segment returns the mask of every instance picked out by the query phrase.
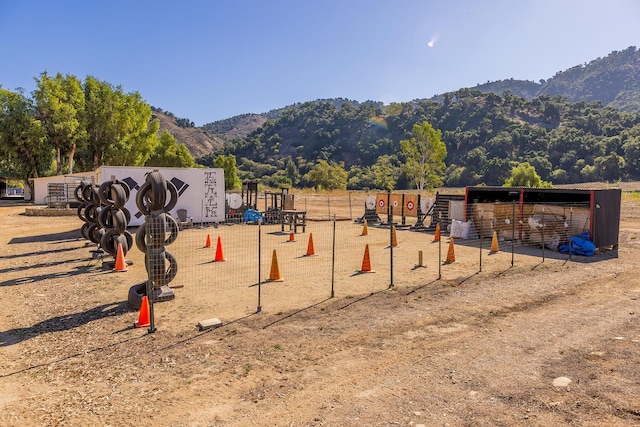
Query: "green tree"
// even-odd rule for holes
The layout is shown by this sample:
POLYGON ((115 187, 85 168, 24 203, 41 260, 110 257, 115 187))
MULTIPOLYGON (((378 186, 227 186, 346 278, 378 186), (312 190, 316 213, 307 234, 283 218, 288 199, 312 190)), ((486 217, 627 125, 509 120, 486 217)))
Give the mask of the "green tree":
POLYGON ((53 78, 44 73, 40 74, 40 79, 36 78, 37 89, 33 92, 36 106, 36 118, 40 120, 46 132, 49 142, 55 149, 57 174, 63 174, 62 156, 68 156, 67 173, 73 173, 74 156, 78 147, 84 145, 86 138, 86 131, 84 120, 85 99, 81 83, 75 76, 57 73, 53 78))
POLYGON ((341 189, 346 189, 348 173, 342 164, 338 164, 334 162, 328 162, 325 160, 318 160, 317 164, 307 173, 306 180, 317 188, 326 190, 341 189))
POLYGON ((407 140, 400 140, 400 147, 406 159, 403 168, 407 176, 416 186, 417 190, 422 190, 426 188, 432 188, 442 184, 442 176, 445 169, 445 165, 444 160, 447 154, 447 150, 445 145, 441 140, 441 131, 434 129, 429 122, 425 121, 421 124, 414 124, 412 133, 413 137, 407 140))
POLYGON ((84 84, 88 142, 86 157, 92 160, 94 169, 102 165, 121 166, 143 166, 151 155, 158 143, 157 133, 159 126, 159 120, 151 120, 152 112, 150 106, 144 102, 138 92, 126 94, 120 86, 115 87, 109 83, 100 81, 92 77, 87 77, 84 84))
POLYGON ((289 178, 291 185, 296 186, 300 181, 300 173, 298 168, 295 163, 292 159, 288 159, 286 163, 286 176, 289 178))
POLYGON ((364 189, 368 190, 376 187, 374 180, 374 175, 370 167, 352 166, 348 172, 348 176, 347 189, 364 189))
POLYGON ((241 188, 241 182, 238 177, 236 165, 236 157, 232 154, 227 155, 218 155, 213 161, 213 166, 216 168, 220 168, 224 170, 225 189, 229 190, 241 188))
POLYGON ((534 167, 525 161, 512 168, 510 177, 505 182, 504 186, 515 187, 552 187, 551 183, 543 181, 537 173, 534 167))
POLYGON ((167 130, 163 130, 158 137, 158 144, 154 150, 146 164, 146 166, 164 167, 182 167, 182 168, 197 167, 196 163, 188 150, 184 144, 178 144, 174 136, 170 134, 167 130))
POLYGON ((22 91, 16 92, 7 91, 0 87, 0 168, 8 175, 22 180, 28 186, 28 178, 36 178, 42 176, 49 168, 53 160, 54 149, 47 143, 46 133, 39 120, 34 118, 35 110, 33 103, 29 98, 25 97, 22 91))
POLYGON ((400 167, 396 164, 397 160, 396 156, 384 155, 379 157, 376 163, 371 167, 371 171, 373 174, 373 181, 376 188, 391 191, 395 188, 398 177, 400 174, 400 167))
POLYGON ((595 172, 599 180, 610 182, 623 178, 625 169, 626 167, 625 160, 622 156, 618 155, 614 152, 606 156, 597 157, 594 162, 595 172))

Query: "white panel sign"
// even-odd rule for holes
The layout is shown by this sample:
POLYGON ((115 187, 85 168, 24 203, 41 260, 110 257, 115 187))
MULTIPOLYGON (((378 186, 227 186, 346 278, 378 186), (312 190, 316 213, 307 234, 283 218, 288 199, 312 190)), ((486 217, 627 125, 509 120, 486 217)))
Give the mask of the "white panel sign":
POLYGON ((171 211, 171 215, 177 219, 177 209, 186 209, 187 217, 191 217, 196 224, 200 223, 225 222, 225 200, 224 173, 223 169, 201 168, 169 168, 137 167, 121 167, 103 166, 96 171, 98 185, 108 180, 113 176, 118 180, 126 182, 131 189, 131 195, 125 206, 131 213, 131 220, 129 225, 134 226, 141 225, 145 219, 138 209, 135 202, 137 191, 144 182, 147 173, 157 170, 164 176, 167 181, 171 181, 176 187, 179 195, 176 207, 171 211))

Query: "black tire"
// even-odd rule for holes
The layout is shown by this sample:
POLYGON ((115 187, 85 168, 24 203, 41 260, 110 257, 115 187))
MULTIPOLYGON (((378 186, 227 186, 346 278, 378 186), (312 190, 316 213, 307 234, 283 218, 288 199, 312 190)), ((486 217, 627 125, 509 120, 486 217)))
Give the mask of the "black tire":
POLYGON ((169 181, 166 181, 167 187, 169 191, 170 195, 170 199, 169 201, 164 208, 165 212, 169 212, 174 209, 177 204, 178 200, 178 193, 177 189, 173 183, 169 181))
POLYGON ((167 182, 160 172, 155 171, 148 174, 147 181, 151 182, 152 193, 151 200, 150 210, 155 211, 163 209, 165 205, 166 201, 167 186, 167 182))
POLYGON ((131 214, 129 210, 126 208, 124 207, 120 210, 124 213, 126 221, 127 227, 131 220, 131 214))
POLYGON ((104 206, 106 207, 102 207, 97 215, 97 223, 103 228, 108 229, 113 228, 111 215, 112 209, 110 206, 104 206))
POLYGON ((97 224, 98 220, 97 219, 97 215, 96 206, 92 204, 88 204, 85 208, 84 214, 85 220, 93 224, 97 224))
POLYGON ((133 248, 133 235, 127 230, 125 230, 122 234, 125 238, 127 244, 127 248, 129 249, 133 248))
POLYGON ((163 247, 161 250, 156 249, 148 251, 145 257, 145 262, 150 280, 156 285, 160 285, 164 282, 166 271, 166 257, 165 252, 163 247))
POLYGON ((85 203, 89 203, 93 202, 93 187, 92 185, 88 185, 82 188, 82 196, 83 200, 85 203))
POLYGON ((146 294, 146 288, 147 282, 143 282, 138 284, 134 285, 129 289, 127 305, 132 310, 139 311, 142 304, 142 299, 146 294))
POLYGON ((114 196, 112 201, 113 203, 113 208, 119 210, 123 208, 127 200, 126 194, 124 189, 120 184, 116 184, 111 187, 114 196))
POLYGON ((87 230, 87 234, 89 238, 89 240, 96 244, 100 244, 101 238, 104 232, 99 226, 100 225, 96 224, 92 223, 87 230))
POLYGON ((85 206, 84 203, 77 207, 77 215, 82 221, 87 222, 87 220, 84 215, 85 206))
POLYGON ((170 234, 168 238, 164 242, 165 245, 169 245, 177 239, 179 231, 179 226, 175 218, 169 215, 166 215, 166 220, 167 230, 170 234))
POLYGON ((86 222, 82 225, 82 226, 80 230, 81 236, 86 240, 90 240, 89 233, 88 235, 88 230, 91 225, 90 223, 86 222))
POLYGON ((171 281, 175 279, 178 271, 178 264, 176 258, 169 252, 165 250, 165 255, 168 262, 169 260, 169 266, 165 274, 163 285, 168 285, 171 281))
POLYGON ((151 189, 151 185, 150 181, 146 181, 139 189, 136 195, 136 204, 140 212, 145 216, 149 216, 151 212, 151 201, 148 194, 151 189))
POLYGON ((77 186, 74 191, 74 196, 77 201, 81 203, 84 203, 85 201, 83 197, 82 198, 82 193, 83 185, 81 184, 77 186))
POLYGON ((102 204, 112 206, 116 209, 121 209, 129 198, 130 194, 130 190, 127 184, 122 181, 117 180, 115 181, 106 181, 101 185, 97 191, 97 194, 102 204), (112 196, 113 194, 113 198, 109 198, 112 196))
POLYGON ((116 210, 113 208, 108 206, 102 208, 98 216, 98 223, 102 228, 109 229, 114 229, 118 234, 122 234, 125 230, 127 225, 126 217, 124 212, 120 210, 116 210))
POLYGON ((117 251, 118 245, 121 245, 125 256, 128 252, 129 248, 128 239, 124 234, 120 234, 111 229, 104 233, 100 241, 101 246, 106 252, 115 257, 117 255, 117 251))
POLYGON ((135 234, 135 241, 136 245, 140 251, 146 254, 147 253, 146 238, 146 222, 141 225, 138 228, 135 234))

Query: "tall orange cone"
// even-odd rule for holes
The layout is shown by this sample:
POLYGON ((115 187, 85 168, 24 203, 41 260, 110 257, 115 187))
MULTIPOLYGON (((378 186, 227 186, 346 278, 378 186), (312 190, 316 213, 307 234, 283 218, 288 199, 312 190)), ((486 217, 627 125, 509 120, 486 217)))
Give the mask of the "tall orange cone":
POLYGON ((138 321, 134 324, 135 328, 139 328, 146 327, 150 326, 149 307, 148 297, 145 294, 142 298, 141 306, 139 314, 138 321))
POLYGON ((295 240, 295 235, 293 231, 291 233, 290 231, 289 240, 287 241, 291 242, 294 242, 295 240))
POLYGON ((312 233, 310 233, 308 241, 307 251, 305 255, 306 256, 311 256, 315 255, 314 249, 313 238, 312 233))
POLYGON ((371 264, 369 252, 369 247, 366 243, 364 255, 361 268, 360 271, 362 273, 373 272, 372 267, 371 269, 371 264))
POLYGON ((115 265, 115 271, 122 272, 127 271, 127 264, 124 257, 124 252, 121 244, 119 243, 118 243, 116 260, 115 265))
POLYGON ((363 228, 361 234, 363 236, 369 235, 368 234, 367 221, 365 217, 364 222, 363 228))
POLYGON ((278 262, 276 250, 274 249, 273 251, 271 269, 270 268, 270 273, 268 281, 283 281, 283 278, 281 276, 279 267, 278 262))
POLYGON ((436 225, 435 231, 434 238, 433 242, 439 242, 440 240, 440 233, 441 235, 440 229, 440 225, 438 222, 436 225))
POLYGON ((494 229, 492 240, 490 251, 491 254, 498 253, 499 251, 499 247, 497 235, 497 233, 494 229))
POLYGON ((204 247, 207 248, 211 247, 211 241, 209 233, 207 236, 206 243, 204 247))
POLYGON ((220 236, 218 236, 217 243, 216 252, 215 257, 213 261, 216 262, 220 262, 225 261, 220 236))
POLYGON ((447 256, 445 263, 451 263, 455 262, 454 243, 454 239, 452 238, 450 238, 448 251, 447 256))

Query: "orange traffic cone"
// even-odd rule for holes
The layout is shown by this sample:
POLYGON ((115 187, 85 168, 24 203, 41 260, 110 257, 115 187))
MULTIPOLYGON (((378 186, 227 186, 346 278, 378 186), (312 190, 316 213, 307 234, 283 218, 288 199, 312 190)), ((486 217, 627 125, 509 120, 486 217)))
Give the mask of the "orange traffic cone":
POLYGON ((305 255, 306 256, 311 256, 315 255, 314 249, 313 238, 312 233, 310 233, 308 241, 307 251, 305 255))
POLYGON ((222 248, 221 239, 219 235, 218 237, 216 251, 215 257, 213 261, 216 262, 220 262, 225 261, 222 248))
POLYGON ((127 271, 127 264, 124 257, 124 252, 121 244, 119 243, 118 243, 116 260, 115 265, 115 271, 122 272, 127 271))
POLYGON ((367 221, 368 220, 364 219, 364 223, 361 235, 364 236, 368 235, 367 221))
POLYGON ((361 268, 360 272, 362 273, 373 272, 372 267, 371 269, 371 264, 369 252, 369 248, 368 243, 365 247, 365 250, 361 268))
POLYGON ((146 327, 150 326, 149 307, 148 297, 145 294, 142 298, 141 306, 139 314, 138 321, 134 324, 135 328, 139 328, 146 327))
POLYGON ((281 277, 280 270, 278 265, 277 254, 275 248, 273 251, 271 268, 270 271, 270 275, 268 281, 283 281, 283 278, 281 277))
POLYGON ((209 233, 207 236, 206 243, 204 247, 207 248, 211 247, 211 241, 209 233))
POLYGON ((392 240, 391 244, 393 247, 397 247, 398 245, 396 233, 396 227, 394 226, 392 226, 392 240))
POLYGON ((295 240, 295 236, 294 232, 290 232, 289 239, 288 241, 290 242, 294 242, 295 240))
POLYGON ((445 263, 451 263, 455 262, 454 243, 454 239, 452 238, 450 238, 449 247, 446 260, 445 263))
POLYGON ((490 251, 491 254, 498 253, 499 251, 499 246, 498 242, 497 233, 498 232, 494 231, 493 234, 491 246, 490 251))
POLYGON ((435 231, 434 238, 433 242, 439 242, 440 240, 440 225, 438 222, 436 225, 435 231))

